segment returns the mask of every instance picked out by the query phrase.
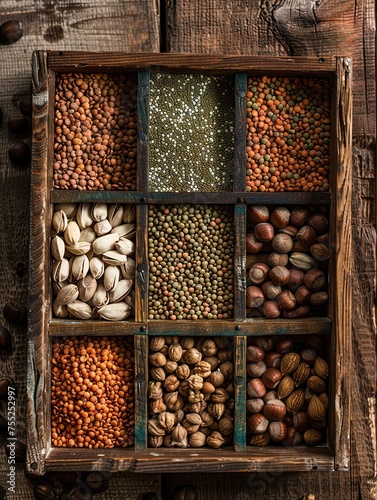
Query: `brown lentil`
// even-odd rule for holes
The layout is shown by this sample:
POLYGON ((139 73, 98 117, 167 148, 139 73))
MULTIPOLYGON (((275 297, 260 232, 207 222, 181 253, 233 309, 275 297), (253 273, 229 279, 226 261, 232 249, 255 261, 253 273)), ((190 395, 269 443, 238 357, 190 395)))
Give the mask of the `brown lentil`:
POLYGON ((120 338, 100 337, 90 338, 85 336, 80 338, 76 337, 65 337, 54 342, 52 355, 51 426, 52 445, 58 447, 102 448, 125 447, 133 446, 134 441, 134 423, 135 419, 134 394, 134 357, 133 342, 131 337, 120 338))
POLYGON ((330 124, 329 81, 325 79, 297 78, 292 77, 248 77, 247 97, 246 180, 246 191, 329 191, 328 173, 329 163, 330 124))
POLYGON ((54 189, 102 190, 136 190, 137 123, 137 80, 135 74, 122 75, 118 74, 113 75, 92 73, 67 73, 57 75, 56 86, 55 111, 54 178, 54 189))
POLYGON ((149 319, 192 319, 226 319, 232 317, 233 303, 233 255, 234 249, 233 214, 230 208, 218 206, 180 206, 163 205, 151 207, 149 211, 149 274, 150 278, 149 291, 149 319))

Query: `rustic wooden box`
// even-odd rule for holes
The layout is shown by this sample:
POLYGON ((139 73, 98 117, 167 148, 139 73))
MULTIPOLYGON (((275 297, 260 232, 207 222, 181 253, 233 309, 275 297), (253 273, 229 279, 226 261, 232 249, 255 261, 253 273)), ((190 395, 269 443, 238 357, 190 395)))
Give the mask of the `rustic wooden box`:
POLYGON ((144 472, 191 471, 278 471, 346 469, 348 465, 349 445, 349 386, 351 315, 350 265, 351 253, 350 217, 351 211, 351 105, 350 60, 341 58, 285 57, 267 58, 257 57, 160 54, 139 54, 60 52, 35 52, 33 58, 33 155, 31 185, 31 201, 28 360, 28 470, 41 475, 47 470, 96 470, 144 472), (149 72, 215 75, 230 75, 235 81, 234 167, 233 190, 227 192, 197 193, 151 192, 148 188, 149 135, 149 72), (100 202, 108 203, 137 203, 137 231, 136 318, 119 322, 64 320, 52 317, 52 294, 50 280, 50 230, 53 204, 65 202, 100 202), (204 199, 206 204, 222 204, 234 207, 235 254, 234 258, 235 280, 234 314, 232 319, 224 320, 176 321, 148 320, 148 266, 147 259, 148 237, 147 228, 148 204, 201 204, 204 199), (249 193, 245 191, 245 134, 246 76, 263 74, 283 76, 308 76, 329 78, 331 91, 330 192, 307 192, 249 193), (235 422, 234 445, 229 449, 148 449, 146 424, 147 418, 148 339, 152 335, 171 335, 225 335, 233 338, 235 362, 235 422), (137 191, 86 191, 53 189, 53 164, 55 76, 63 72, 138 73, 137 191), (331 249, 329 268, 329 292, 330 300, 328 317, 313 317, 292 320, 282 319, 246 318, 245 297, 246 254, 245 243, 247 204, 292 205, 325 204, 330 207, 331 249), (136 380, 135 387, 136 420, 134 448, 101 449, 55 448, 51 445, 51 348, 54 337, 73 336, 115 336, 134 335, 136 380), (246 347, 249 336, 319 333, 327 338, 331 375, 329 420, 327 444, 315 446, 251 448, 246 442, 246 347))

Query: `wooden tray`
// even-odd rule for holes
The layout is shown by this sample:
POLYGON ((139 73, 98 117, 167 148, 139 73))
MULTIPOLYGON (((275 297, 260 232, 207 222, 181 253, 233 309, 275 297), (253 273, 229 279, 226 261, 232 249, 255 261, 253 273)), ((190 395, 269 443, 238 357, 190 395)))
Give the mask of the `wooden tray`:
POLYGON ((59 52, 36 51, 33 56, 33 142, 29 295, 28 368, 28 469, 35 474, 42 474, 47 470, 89 470, 157 472, 186 471, 282 471, 347 469, 349 453, 349 387, 351 316, 350 262, 351 258, 351 105, 350 60, 346 58, 209 56, 202 55, 59 52), (151 72, 164 73, 192 73, 235 76, 235 131, 233 188, 232 192, 193 193, 151 192, 148 188, 149 134, 149 76, 151 72), (148 294, 147 231, 148 204, 202 204, 204 198, 206 204, 226 204, 234 207, 235 255, 235 282, 234 317, 230 320, 170 321, 148 320, 148 294), (137 234, 136 319, 116 322, 52 319, 52 296, 50 280, 50 227, 54 204, 65 202, 100 202, 108 203, 137 203, 137 234), (94 191, 54 190, 52 181, 55 81, 56 74, 65 72, 138 73, 138 142, 137 191, 94 191), (147 384, 148 336, 153 335, 198 335, 225 335, 233 337, 235 350, 235 431, 233 448, 228 449, 150 449, 147 444, 147 384), (245 193, 245 120, 247 75, 265 75, 329 78, 331 90, 330 192, 309 192, 245 193), (329 267, 329 316, 289 320, 247 319, 245 303, 245 241, 247 204, 291 205, 326 204, 330 206, 331 252, 329 267), (51 348, 54 337, 69 336, 134 335, 136 380, 135 388, 136 416, 134 448, 93 450, 76 448, 56 448, 51 445, 51 348), (329 420, 327 444, 315 446, 253 448, 246 445, 246 346, 248 337, 257 335, 306 334, 322 334, 328 337, 331 376, 329 420))

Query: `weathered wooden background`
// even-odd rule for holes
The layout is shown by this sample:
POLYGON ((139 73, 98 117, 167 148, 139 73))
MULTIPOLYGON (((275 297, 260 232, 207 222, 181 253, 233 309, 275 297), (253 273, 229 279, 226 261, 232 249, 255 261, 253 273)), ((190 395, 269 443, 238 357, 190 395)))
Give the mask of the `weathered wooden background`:
MULTIPOLYGON (((0 259, 0 322, 12 331, 13 347, 11 355, 0 354, 0 376, 11 375, 15 380, 18 390, 17 404, 18 438, 25 441, 26 363, 26 325, 7 324, 2 315, 3 305, 9 300, 25 306, 27 299, 27 278, 29 203, 29 170, 12 167, 8 159, 8 148, 18 139, 7 131, 6 120, 18 112, 19 101, 30 94, 31 68, 31 52, 36 49, 69 50, 159 51, 267 55, 351 56, 353 60, 354 132, 353 198, 352 202, 354 251, 353 284, 354 323, 352 327, 353 364, 349 367, 351 375, 351 466, 349 472, 285 474, 206 474, 168 475, 162 478, 163 499, 177 485, 187 483, 197 486, 201 500, 222 499, 230 500, 267 499, 299 499, 311 492, 318 499, 377 499, 377 423, 376 419, 377 367, 375 313, 376 291, 376 233, 375 200, 376 127, 375 92, 375 6, 373 0, 142 0, 33 0, 2 0, 0 6, 0 23, 10 19, 17 19, 23 23, 24 35, 16 44, 0 47, 0 104, 4 113, 4 122, 0 132, 0 259)), ((110 490, 96 498, 111 499, 136 499, 145 491, 161 491, 159 475, 120 475, 110 478, 110 490)), ((33 498, 33 483, 25 478, 20 465, 17 472, 18 500, 33 498)), ((5 441, 4 436, 0 440, 0 483, 5 489, 7 468, 4 449, 5 441)), ((6 417, 5 402, 0 403, 0 413, 6 417)))

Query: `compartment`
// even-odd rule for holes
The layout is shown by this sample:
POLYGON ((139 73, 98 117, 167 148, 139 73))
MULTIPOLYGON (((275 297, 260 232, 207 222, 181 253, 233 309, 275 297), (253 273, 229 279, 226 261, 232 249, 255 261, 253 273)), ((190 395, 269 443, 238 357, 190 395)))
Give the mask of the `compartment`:
POLYGON ((232 339, 227 337, 155 336, 149 339, 148 428, 148 445, 153 448, 208 448, 217 449, 233 445, 234 423, 234 349, 232 339))
POLYGON ((150 140, 149 185, 151 191, 166 192, 204 192, 231 191, 233 186, 234 152, 234 79, 230 76, 217 76, 198 74, 171 74, 151 73, 150 78, 150 140))
POLYGON ((328 315, 329 288, 329 261, 331 250, 331 233, 329 239, 329 221, 330 205, 285 206, 249 205, 247 209, 246 262, 246 297, 247 317, 263 317, 269 319, 283 318, 294 319, 310 316, 324 317, 328 315))
POLYGON ((246 154, 247 158, 246 185, 246 192, 266 192, 297 191, 312 192, 329 190, 330 145, 331 129, 330 104, 330 80, 326 78, 306 78, 265 76, 247 76, 247 119, 246 154))
POLYGON ((51 446, 59 448, 84 448, 93 449, 128 448, 134 446, 135 408, 135 393, 134 386, 135 366, 133 337, 85 337, 70 337, 54 338, 52 343, 51 366, 51 446))
POLYGON ((55 189, 77 189, 81 191, 114 190, 136 191, 137 137, 137 75, 133 73, 124 74, 92 73, 75 73, 57 73, 55 87, 53 181, 55 189))
POLYGON ((134 204, 83 203, 65 203, 55 205, 52 217, 51 239, 52 277, 54 300, 52 304, 53 316, 59 318, 73 318, 81 320, 100 319, 112 321, 121 321, 135 316, 135 298, 136 208, 134 204))
POLYGON ((234 279, 233 263, 234 255, 234 232, 233 209, 225 206, 209 205, 184 205, 180 206, 166 205, 154 205, 149 208, 148 230, 149 260, 149 279, 148 312, 149 320, 160 319, 180 320, 185 319, 193 320, 204 319, 227 319, 233 317, 234 279))

